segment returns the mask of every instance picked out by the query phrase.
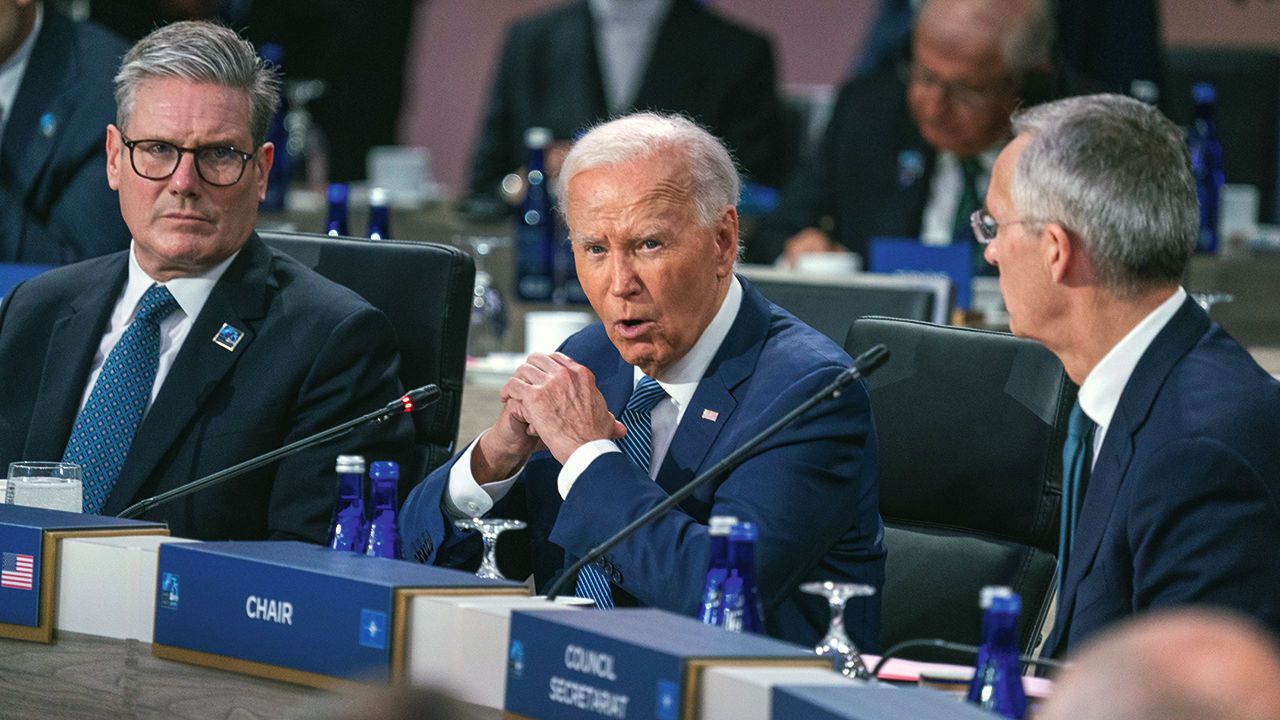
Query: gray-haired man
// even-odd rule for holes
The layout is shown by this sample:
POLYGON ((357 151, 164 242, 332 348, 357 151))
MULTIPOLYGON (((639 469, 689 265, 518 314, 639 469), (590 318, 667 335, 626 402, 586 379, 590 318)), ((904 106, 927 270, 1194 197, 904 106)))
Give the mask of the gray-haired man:
POLYGON ((973 226, 989 261, 997 266, 1013 333, 1039 340, 1060 358, 1069 376, 1081 386, 1064 457, 1063 555, 1065 571, 1056 625, 1047 650, 1062 652, 1115 620, 1156 607, 1202 602, 1233 607, 1280 631, 1280 566, 1273 557, 1280 521, 1280 386, 1179 287, 1197 237, 1198 203, 1181 132, 1155 109, 1123 96, 1097 95, 1053 102, 1014 116, 1015 138, 996 159, 985 209, 974 213, 973 226))
MULTIPOLYGON (((107 174, 133 238, 130 250, 54 270, 14 289, 0 310, 0 466, 14 460, 68 460, 84 466, 84 511, 114 514, 135 501, 234 464, 377 407, 400 392, 394 335, 386 318, 359 297, 268 248, 253 233, 275 148, 263 139, 278 96, 278 78, 233 31, 211 23, 183 22, 157 29, 129 51, 116 78, 118 123, 107 127, 107 174)), ((207 539, 292 538, 323 542, 333 498, 333 448, 320 448, 152 511, 149 518, 166 521, 175 535, 207 539)), ((378 438, 386 457, 406 456, 413 429, 401 421, 378 438)), ((375 441, 366 435, 347 447, 375 441)))

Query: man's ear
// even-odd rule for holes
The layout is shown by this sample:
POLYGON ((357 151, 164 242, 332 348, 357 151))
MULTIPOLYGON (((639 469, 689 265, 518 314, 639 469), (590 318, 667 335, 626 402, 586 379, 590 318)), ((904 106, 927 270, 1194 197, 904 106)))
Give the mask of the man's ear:
POLYGON ((123 143, 121 131, 113 124, 108 124, 106 128, 105 148, 106 154, 106 174, 109 187, 114 190, 119 191, 123 157, 122 151, 123 143))
POLYGON ((1093 283, 1095 276, 1093 265, 1084 248, 1082 239, 1058 223, 1049 223, 1042 228, 1046 264, 1055 283, 1074 287, 1093 283))
POLYGON ((739 221, 736 207, 727 205, 717 225, 715 239, 716 245, 717 277, 727 277, 732 274, 734 265, 737 259, 739 248, 739 221))

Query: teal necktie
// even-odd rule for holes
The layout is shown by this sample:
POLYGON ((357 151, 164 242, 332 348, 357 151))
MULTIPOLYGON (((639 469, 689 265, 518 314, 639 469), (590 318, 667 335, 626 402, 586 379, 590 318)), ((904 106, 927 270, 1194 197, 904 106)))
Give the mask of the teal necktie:
POLYGON ((63 460, 81 465, 84 491, 83 512, 99 515, 116 483, 149 400, 157 370, 160 339, 159 323, 180 306, 166 287, 154 284, 140 299, 134 320, 108 355, 86 403, 76 420, 65 450, 63 460))
POLYGON ((1071 552, 1085 489, 1090 475, 1091 463, 1091 449, 1094 424, 1084 412, 1078 401, 1073 405, 1069 418, 1066 438, 1063 448, 1063 481, 1060 526, 1058 575, 1057 580, 1057 592, 1061 593, 1071 552))
MULTIPOLYGON (((667 397, 665 390, 653 379, 646 376, 638 383, 619 418, 629 432, 616 443, 624 454, 639 467, 648 471, 651 463, 652 433, 651 410, 661 400, 667 397)), ((578 596, 593 599, 599 608, 610 608, 614 606, 611 586, 603 572, 593 565, 587 565, 579 571, 575 591, 578 596)))

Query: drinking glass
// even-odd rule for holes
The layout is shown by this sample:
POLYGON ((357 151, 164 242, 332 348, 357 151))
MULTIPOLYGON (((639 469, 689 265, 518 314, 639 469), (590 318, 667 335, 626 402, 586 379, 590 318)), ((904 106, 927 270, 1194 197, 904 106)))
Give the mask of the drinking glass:
POLYGON ((8 504, 82 513, 83 505, 83 493, 81 468, 78 464, 61 462, 19 461, 10 464, 4 502, 8 504))
POLYGON ((507 312, 506 303, 494 281, 488 259, 495 249, 510 246, 510 239, 502 236, 459 235, 454 237, 454 244, 464 243, 471 248, 476 269, 471 308, 470 329, 468 340, 468 354, 472 357, 480 357, 505 350, 505 336, 507 325, 507 312))
POLYGON ((500 534, 508 530, 522 529, 526 527, 526 522, 515 520, 479 518, 457 520, 454 524, 458 528, 464 530, 475 530, 480 532, 484 547, 484 553, 482 563, 476 573, 477 577, 502 580, 506 579, 499 570, 496 561, 496 542, 500 534))
POLYGON ((844 628, 844 612, 847 601, 854 597, 867 597, 875 594, 875 588, 869 585, 852 583, 840 583, 829 581, 803 583, 800 588, 803 592, 827 597, 830 613, 830 625, 826 635, 813 650, 819 657, 840 658, 839 672, 846 677, 865 680, 871 678, 858 650, 847 634, 844 628))

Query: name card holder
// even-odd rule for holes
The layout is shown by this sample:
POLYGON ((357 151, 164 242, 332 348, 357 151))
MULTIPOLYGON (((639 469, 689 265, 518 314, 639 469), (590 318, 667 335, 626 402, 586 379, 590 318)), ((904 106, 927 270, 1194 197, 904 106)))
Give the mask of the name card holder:
POLYGON ((54 635, 60 541, 66 538, 138 535, 169 535, 165 524, 102 516, 0 504, 0 637, 52 644, 54 635))
POLYGON ((367 557, 298 542, 213 542, 184 545, 165 545, 160 548, 152 654, 158 657, 315 687, 334 689, 402 681, 406 672, 406 630, 411 599, 424 595, 528 595, 524 584, 481 579, 470 573, 401 561, 367 557))
POLYGON ((706 668, 725 666, 768 666, 830 668, 830 660, 817 657, 808 649, 762 636, 727 632, 689 618, 657 609, 616 609, 603 611, 559 612, 517 610, 512 614, 506 688, 505 709, 509 715, 546 720, 565 718, 654 718, 658 720, 693 720, 699 716, 700 681, 706 668))

